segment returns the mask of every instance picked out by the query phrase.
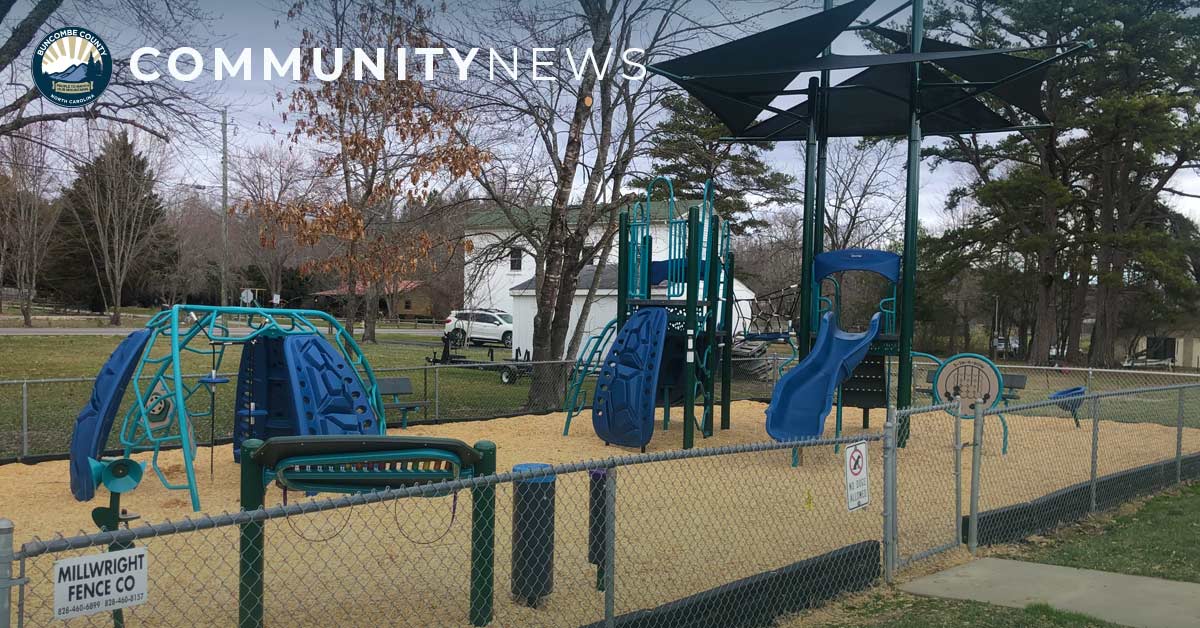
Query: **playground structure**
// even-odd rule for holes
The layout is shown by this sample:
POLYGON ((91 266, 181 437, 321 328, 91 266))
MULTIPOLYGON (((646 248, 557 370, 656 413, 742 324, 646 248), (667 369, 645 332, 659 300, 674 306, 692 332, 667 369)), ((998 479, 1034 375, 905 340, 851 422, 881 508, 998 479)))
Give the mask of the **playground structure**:
MULTIPOLYGON (((757 51, 777 49, 751 37, 698 53, 711 75, 652 67, 693 91, 740 104, 741 112, 708 103, 739 137, 750 141, 787 140, 793 127, 807 127, 804 269, 793 308, 798 321, 783 333, 800 362, 780 378, 763 426, 778 441, 819 437, 836 398, 840 435, 842 406, 888 402, 891 357, 898 358, 898 406, 910 406, 912 390, 912 313, 915 272, 916 194, 922 116, 939 132, 975 132, 1018 127, 969 109, 984 92, 1012 101, 999 86, 1035 72, 1045 61, 1002 71, 999 78, 952 70, 980 86, 957 87, 930 65, 970 56, 1003 55, 994 51, 921 53, 921 0, 915 0, 912 45, 901 61, 850 62, 828 54, 828 44, 872 2, 855 0, 841 7, 770 31, 773 41, 801 42, 789 66, 823 73, 810 86, 807 101, 793 110, 774 109, 758 92, 782 94, 788 87, 762 69, 730 67, 764 58, 723 47, 735 44, 757 51), (859 250, 821 252, 824 139, 840 135, 884 135, 894 132, 896 119, 871 116, 872 108, 851 98, 861 86, 876 100, 880 91, 896 97, 895 72, 871 75, 836 91, 827 87, 829 69, 884 66, 913 69, 907 124, 909 128, 909 188, 903 255, 859 250), (863 333, 850 333, 840 328, 840 286, 832 275, 847 271, 873 271, 889 279, 893 290, 863 333), (878 126, 857 128, 827 113, 836 110, 878 126), (824 43, 827 63, 804 67, 804 54, 816 54, 824 43), (754 123, 755 116, 768 110, 784 118, 754 123), (934 76, 931 86, 920 83, 921 67, 934 76), (918 98, 927 87, 949 97, 918 98), (820 296, 825 281, 832 281, 833 297, 820 296)), ((125 341, 104 367, 88 407, 80 415, 72 445, 72 489, 78 499, 91 499, 99 482, 114 495, 104 517, 119 516, 119 495, 136 487, 143 468, 128 457, 140 451, 153 451, 152 467, 167 489, 188 489, 194 510, 201 506, 195 481, 195 419, 213 418, 214 409, 190 411, 186 404, 196 394, 227 382, 216 375, 226 347, 243 344, 233 452, 242 466, 243 509, 262 509, 264 487, 272 480, 293 491, 350 493, 486 475, 495 471, 495 448, 482 441, 472 448, 457 440, 384 437, 385 422, 374 376, 361 352, 340 326, 320 312, 177 306, 125 341), (119 432, 125 458, 100 460, 125 388, 131 384, 136 394, 119 432), (211 358, 211 375, 188 387, 181 376, 182 357, 191 353, 211 358), (187 484, 171 483, 158 463, 159 452, 176 446, 183 457, 187 484), (246 316, 247 333, 225 324, 223 316, 246 316), (330 323, 330 339, 322 338, 310 317, 330 323), (168 354, 155 353, 155 341, 167 344, 168 354)), ((585 378, 596 377, 592 427, 606 444, 645 448, 654 433, 656 407, 664 407, 663 430, 669 427, 670 404, 684 405, 683 448, 693 447, 696 427, 706 437, 714 434, 717 369, 723 384, 721 430, 729 426, 733 256, 726 227, 713 210, 709 189, 700 205, 679 216, 668 181, 669 259, 654 261, 648 233, 650 196, 655 180, 642 203, 620 216, 618 313, 601 334, 589 340, 572 378, 564 436, 582 405, 585 378)), ((495 540, 495 494, 481 481, 473 502, 470 559, 470 622, 482 626, 491 620, 493 546, 478 536, 495 540)), ((240 625, 263 624, 263 521, 241 524, 242 554, 256 560, 240 564, 239 610, 257 619, 240 625), (247 538, 259 543, 246 552, 247 538)), ((1003 400, 1003 381, 947 361, 933 378, 935 397, 981 398, 993 405, 1003 400)), ((795 497, 796 472, 765 465, 713 465, 696 485, 708 496, 717 482, 737 473, 764 472, 783 486, 738 506, 752 508, 795 497)), ((678 488, 659 482, 644 482, 653 488, 645 503, 658 506, 678 488)), ((842 472, 836 463, 801 470, 808 479, 842 472)), ((596 546, 590 517, 587 528, 588 564, 608 562, 589 555, 596 546)), ((730 482, 734 495, 762 488, 755 481, 730 482)), ((775 560, 785 554, 771 537, 762 552, 775 560)), ((785 527, 811 540, 823 537, 794 522, 785 527)), ((1080 404, 1072 393, 1059 402, 1074 415, 1080 404)), ((824 516, 854 517, 838 508, 816 508, 824 516)), ((789 515, 803 517, 812 505, 798 501, 789 515)), ((574 510, 594 516, 602 509, 590 502, 574 510)), ((714 575, 707 562, 686 575, 714 575)), ((545 592, 520 593, 513 596, 531 603, 545 592)), ((611 534, 616 515, 609 510, 603 518, 611 534)), ((1056 423, 1028 416, 1028 424, 1044 423, 1054 430, 1056 423)), ((948 506, 929 518, 945 523, 948 506)), ((725 532, 706 520, 697 529, 725 532)), ((949 433, 926 429, 918 439, 949 433)), ((777 570, 782 565, 764 564, 754 569, 777 570)), ((1036 458, 1022 472, 1045 464, 1036 458)), ((420 573, 422 584, 440 580, 420 573)), ((463 558, 460 547, 444 550, 463 558)))
MULTIPOLYGON (((134 452, 153 451, 149 466, 167 489, 188 491, 193 510, 199 511, 201 504, 196 481, 196 422, 208 418, 211 432, 216 410, 212 401, 215 387, 230 382, 218 375, 228 347, 242 345, 234 412, 233 457, 239 461, 244 443, 266 441, 265 451, 282 462, 268 466, 283 486, 302 490, 351 492, 455 478, 471 473, 473 457, 462 443, 434 443, 386 437, 385 416, 373 370, 352 337, 329 315, 321 311, 179 305, 163 312, 123 340, 98 374, 90 400, 77 418, 70 449, 71 491, 80 502, 92 499, 106 472, 116 469, 126 478, 141 475, 141 466, 128 459, 134 452), (132 389, 132 401, 117 432, 123 458, 101 460, 127 387, 132 389), (163 449, 175 447, 182 451, 184 480, 171 479, 158 460, 163 449), (208 358, 210 373, 191 384, 183 377, 187 357, 208 358), (198 393, 209 392, 208 407, 199 410, 198 393)), ((104 482, 114 496, 133 489, 127 481, 119 484, 119 491, 104 482)))
MULTIPOLYGON (((924 32, 924 0, 910 0, 869 22, 854 23, 876 0, 853 0, 834 8, 832 0, 825 0, 823 12, 690 54, 649 65, 647 69, 676 83, 718 117, 729 131, 728 141, 751 142, 804 141, 805 155, 802 273, 796 328, 798 356, 803 359, 813 350, 814 331, 820 338, 821 301, 815 261, 824 246, 826 171, 829 137, 907 137, 905 214, 897 296, 892 305, 896 321, 897 407, 911 407, 913 388, 912 371, 921 145, 925 135, 951 135, 1033 130, 1052 126, 1041 105, 1041 86, 1052 63, 1090 48, 1090 43, 1038 48, 982 50, 926 38, 924 32), (895 54, 835 55, 830 46, 842 33, 866 30, 901 47, 895 54), (910 6, 912 31, 905 33, 882 27, 883 23, 910 6), (832 70, 861 69, 835 86, 830 84, 832 70), (804 96, 800 103, 784 108, 773 105, 777 97, 804 96), (805 89, 791 89, 791 84, 804 73, 815 73, 805 89), (1049 50, 1047 59, 1028 59, 1010 53, 1049 50), (989 104, 1003 103, 1003 115, 989 104)), ((906 419, 900 427, 900 443, 908 441, 909 427, 906 419)))
POLYGON ((798 347, 792 332, 792 325, 798 309, 800 292, 798 284, 793 284, 784 288, 749 299, 736 299, 733 303, 738 320, 743 322, 742 328, 734 333, 732 354, 739 368, 752 374, 760 380, 766 380, 773 375, 781 376, 784 370, 798 359, 798 347), (791 355, 783 362, 765 357, 773 344, 786 344, 791 350, 791 355))
POLYGON ((775 387, 770 404, 766 410, 768 435, 779 441, 819 437, 825 430, 824 423, 836 399, 837 413, 835 435, 841 435, 843 406, 849 401, 864 409, 863 428, 869 427, 869 409, 888 406, 890 371, 887 358, 895 355, 895 285, 900 275, 900 257, 894 253, 864 249, 847 249, 819 254, 814 260, 813 280, 819 284, 827 279, 833 286, 833 297, 821 297, 820 324, 808 356, 783 375, 775 387), (841 288, 834 275, 851 271, 872 272, 886 279, 891 287, 891 295, 883 299, 864 332, 850 333, 840 328, 841 308, 841 288), (863 374, 855 372, 869 354, 875 358, 863 374))
POLYGON ((572 420, 584 408, 586 379, 597 377, 591 417, 596 434, 606 443, 644 449, 653 434, 655 408, 663 406, 663 430, 669 429, 671 404, 683 404, 683 449, 693 448, 697 427, 705 438, 713 434, 717 379, 723 382, 721 429, 728 429, 733 281, 733 265, 728 224, 721 220, 713 205, 711 181, 706 184, 702 201, 682 215, 677 210, 673 186, 668 178, 658 176, 648 184, 644 199, 620 214, 618 232, 618 314, 598 334, 589 338, 574 366, 568 390, 563 434, 568 436, 572 420), (651 199, 657 185, 665 186, 668 259, 654 260, 650 227, 653 220, 651 199), (697 399, 703 405, 697 418, 697 399))
MULTIPOLYGON (((890 357, 898 362, 896 407, 911 407, 920 152, 924 134, 956 135, 1045 128, 1051 125, 1040 103, 1040 88, 1049 64, 1090 47, 1080 43, 1039 61, 1009 54, 1023 50, 981 50, 924 38, 924 1, 908 2, 870 23, 851 25, 875 0, 854 0, 838 7, 826 0, 824 12, 704 50, 651 65, 647 69, 678 84, 716 115, 730 131, 729 141, 763 142, 802 141, 806 142, 802 260, 793 336, 781 328, 743 332, 741 353, 756 358, 767 342, 791 343, 798 366, 780 379, 768 410, 768 430, 777 440, 815 437, 820 433, 837 394, 839 434, 843 408, 850 399, 862 407, 866 426, 870 408, 889 405, 890 357), (908 151, 904 232, 900 256, 882 251, 852 250, 823 253, 827 148, 829 137, 908 136, 908 151), (839 328, 840 285, 833 279, 834 298, 822 297, 822 281, 844 270, 869 270, 888 278, 894 288, 864 334, 847 334, 839 328), (868 30, 909 49, 896 53, 854 57, 832 54, 831 44, 841 33, 854 30, 868 30), (913 30, 907 35, 880 25, 911 5, 913 30), (832 69, 864 68, 837 86, 829 85, 832 69), (778 96, 805 95, 804 101, 787 109, 772 106, 778 96), (802 91, 789 85, 804 72, 819 72, 802 91), (989 107, 989 98, 1006 104, 1004 116, 989 107), (897 103, 907 106, 907 115, 897 115, 897 103), (862 374, 854 371, 871 354, 862 374)), ((704 435, 710 435, 715 370, 706 360, 720 350, 722 379, 727 381, 734 344, 728 313, 736 305, 728 291, 718 294, 723 278, 733 276, 726 235, 712 214, 709 185, 701 207, 690 210, 687 226, 674 213, 674 193, 666 181, 672 230, 668 259, 655 263, 646 244, 647 204, 620 217, 618 319, 589 341, 575 366, 567 397, 565 433, 583 406, 583 381, 598 376, 592 415, 595 431, 605 442, 644 448, 653 433, 653 409, 662 404, 666 429, 673 389, 684 388, 684 448, 693 446, 695 399, 705 400, 699 426, 704 435), (671 387, 663 378, 681 351, 686 358, 681 381, 671 387), (651 299, 649 287, 666 281, 666 299, 651 299)), ((906 418, 898 438, 906 444, 910 429, 906 418)), ((659 178, 649 183, 647 201, 659 178)))

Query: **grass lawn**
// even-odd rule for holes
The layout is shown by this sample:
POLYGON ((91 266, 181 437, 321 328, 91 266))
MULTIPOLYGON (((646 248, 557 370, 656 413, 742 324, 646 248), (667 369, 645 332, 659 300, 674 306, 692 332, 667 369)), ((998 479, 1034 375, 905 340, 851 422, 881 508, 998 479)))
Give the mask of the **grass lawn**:
MULTIPOLYGON (((117 336, 0 336, 0 380, 78 377, 93 377, 123 337, 117 336)), ((408 334, 390 333, 380 335, 380 342, 375 344, 367 343, 361 346, 373 368, 380 369, 425 366, 425 358, 441 347, 439 340, 433 337, 408 334)), ((209 370, 209 359, 203 356, 187 356, 184 361, 190 372, 203 372, 209 370)), ((236 371, 241 347, 233 346, 227 349, 222 371, 236 371)), ((487 360, 487 348, 465 347, 454 352, 472 359, 487 360)), ((501 360, 507 355, 503 347, 494 347, 496 360, 501 360)))
POLYGON ((1200 582, 1200 545, 1194 542, 1200 532, 1200 484, 1192 484, 1175 491, 1150 498, 1139 508, 1130 507, 1112 516, 1071 526, 1046 537, 1040 537, 1017 549, 1014 558, 1050 564, 1191 582, 1200 582))
MULTIPOLYGON (((978 602, 947 600, 915 596, 899 592, 878 593, 857 604, 845 604, 838 620, 822 621, 819 625, 831 628, 868 627, 913 628, 1119 628, 1116 624, 1105 622, 1087 616, 1057 610, 1045 605, 1032 605, 1024 609, 1007 608, 978 602)), ((810 621, 796 625, 814 625, 810 621)))
MULTIPOLYGON (((84 381, 27 384, 24 393, 20 384, 0 385, 0 459, 21 453, 20 424, 23 411, 28 417, 30 454, 66 452, 74 418, 89 398, 93 378, 122 337, 116 336, 0 336, 0 380, 80 378, 84 381)), ((530 380, 524 377, 514 385, 502 385, 497 371, 455 368, 403 371, 391 370, 399 368, 419 369, 440 345, 435 338, 415 336, 402 339, 395 334, 381 336, 381 343, 361 346, 379 377, 407 376, 413 380, 413 401, 424 400, 427 408, 408 417, 413 421, 437 417, 477 417, 520 412, 528 396, 530 380)), ((215 434, 219 437, 232 434, 235 387, 232 383, 218 387, 213 402, 217 411, 215 434)), ((202 374, 210 370, 210 358, 204 355, 184 354, 184 371, 188 374, 202 374)), ((231 374, 237 371, 242 347, 228 347, 220 371, 231 374)), ((487 360, 487 349, 468 347, 455 351, 472 359, 487 360)), ((188 405, 191 411, 208 411, 209 399, 194 397, 188 405)), ((209 419, 199 419, 197 429, 207 441, 209 419)), ((504 349, 496 347, 496 360, 503 361, 504 349)), ((132 395, 126 394, 126 408, 132 395)))

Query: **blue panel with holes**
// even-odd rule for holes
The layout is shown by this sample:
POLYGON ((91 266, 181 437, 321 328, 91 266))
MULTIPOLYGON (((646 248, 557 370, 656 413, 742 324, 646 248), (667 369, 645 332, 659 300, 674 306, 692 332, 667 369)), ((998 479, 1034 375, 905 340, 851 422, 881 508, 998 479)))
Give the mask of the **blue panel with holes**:
POLYGON ((644 447, 650 440, 654 427, 655 397, 668 319, 667 311, 662 308, 644 308, 638 310, 624 325, 611 346, 600 371, 593 404, 592 421, 597 435, 607 443, 630 447, 644 447))
POLYGON ((296 435, 379 434, 377 419, 371 406, 371 401, 352 365, 347 362, 342 354, 322 336, 287 336, 283 342, 287 365, 292 381, 291 394, 296 412, 296 435))

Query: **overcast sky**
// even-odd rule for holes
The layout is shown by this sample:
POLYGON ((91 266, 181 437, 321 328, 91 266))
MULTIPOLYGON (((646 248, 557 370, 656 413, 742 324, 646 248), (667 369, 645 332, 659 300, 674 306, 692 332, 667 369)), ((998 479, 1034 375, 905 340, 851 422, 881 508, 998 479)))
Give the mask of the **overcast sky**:
MULTIPOLYGON (((284 4, 258 0, 212 0, 204 4, 216 17, 211 26, 213 45, 232 51, 254 48, 256 64, 261 58, 257 51, 269 47, 283 54, 296 45, 299 36, 281 17, 280 7, 284 4), (284 22, 276 27, 276 20, 284 22)), ((282 135, 287 129, 280 121, 276 93, 289 87, 288 81, 277 79, 269 82, 262 80, 260 67, 255 66, 255 81, 222 81, 219 86, 220 97, 230 105, 231 144, 238 148, 272 140, 272 131, 282 135)), ((943 223, 942 209, 948 190, 970 178, 965 170, 945 166, 932 172, 926 164, 922 173, 921 218, 930 227, 936 228, 943 223)), ((181 180, 208 185, 220 184, 219 142, 180 147, 187 160, 187 171, 176 173, 181 180)), ((795 144, 780 144, 770 157, 776 168, 801 178, 803 170, 795 144)), ((857 36, 848 33, 834 43, 835 52, 846 54, 863 53, 867 50, 857 36)), ((765 28, 809 14, 812 9, 801 9, 789 13, 772 15, 770 19, 760 20, 756 27, 765 28)), ((1200 179, 1194 172, 1180 177, 1175 187, 1200 195, 1200 179)), ((1175 199, 1171 201, 1195 220, 1200 220, 1200 200, 1175 199)), ((864 17, 881 15, 898 5, 901 0, 879 0, 864 17)), ((207 63, 211 63, 211 48, 199 47, 207 63)), ((458 0, 446 0, 452 12, 462 8, 454 6, 458 0)), ((834 73, 834 82, 853 72, 834 73)), ((808 79, 800 78, 795 85, 801 85, 808 79)), ((931 138, 926 140, 926 145, 939 140, 931 138)), ((117 55, 132 52, 116 50, 117 55)), ((214 132, 219 119, 214 117, 214 132)), ((206 70, 206 77, 211 77, 211 70, 206 70)), ((649 80, 666 80, 652 76, 649 80)), ((213 138, 219 140, 219 133, 214 133, 213 138)), ((728 36, 739 36, 731 31, 728 36)))

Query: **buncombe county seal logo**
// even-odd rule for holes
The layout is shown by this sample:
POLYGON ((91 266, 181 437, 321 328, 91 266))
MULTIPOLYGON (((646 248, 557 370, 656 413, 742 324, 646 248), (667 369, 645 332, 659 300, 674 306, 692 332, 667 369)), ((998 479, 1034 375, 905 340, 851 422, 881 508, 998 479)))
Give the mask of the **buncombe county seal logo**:
POLYGON ((77 27, 65 27, 56 30, 45 37, 36 45, 32 62, 32 73, 35 84, 42 96, 57 105, 70 108, 82 107, 96 100, 103 92, 109 83, 112 73, 112 59, 109 49, 97 35, 86 29, 77 27))

